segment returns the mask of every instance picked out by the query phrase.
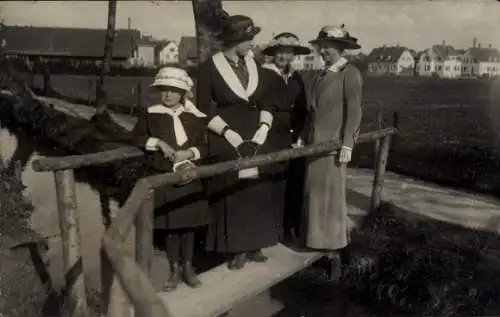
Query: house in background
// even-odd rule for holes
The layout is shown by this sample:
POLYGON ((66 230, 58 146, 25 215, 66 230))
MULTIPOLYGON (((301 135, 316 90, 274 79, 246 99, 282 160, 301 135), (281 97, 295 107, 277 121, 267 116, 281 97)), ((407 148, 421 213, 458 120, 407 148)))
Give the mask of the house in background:
POLYGON ((487 76, 491 77, 500 75, 500 53, 496 48, 492 48, 490 44, 487 48, 483 48, 480 43, 478 44, 476 39, 474 39, 472 47, 466 50, 462 56, 463 64, 462 72, 462 76, 467 77, 474 77, 487 76))
MULTIPOLYGON (((447 45, 444 40, 441 45, 433 45, 432 48, 425 50, 421 55, 418 63, 418 67, 417 72, 419 76, 431 76, 436 75, 442 77, 443 75, 444 63, 448 56, 456 56, 457 51, 452 45, 447 45)), ((454 65, 453 62, 449 63, 454 65)))
POLYGON ((472 47, 466 50, 456 49, 452 46, 448 45, 443 41, 442 45, 433 45, 432 48, 425 50, 420 57, 418 65, 418 74, 421 76, 430 76, 435 75, 444 78, 477 77, 486 76, 491 77, 500 75, 500 52, 496 49, 490 46, 486 47, 482 47, 480 43, 477 43, 477 39, 473 39, 472 47))
POLYGON ((443 67, 441 72, 437 75, 444 78, 457 78, 462 77, 462 68, 463 70, 462 55, 464 54, 464 50, 453 50, 455 51, 450 51, 448 55, 444 57, 443 67))
POLYGON ((315 70, 323 68, 324 63, 320 55, 315 46, 312 45, 307 42, 304 42, 300 45, 308 47, 311 49, 311 53, 307 55, 297 55, 295 59, 292 63, 293 69, 302 70, 315 70))
POLYGON ((368 73, 371 75, 385 75, 389 74, 396 75, 413 75, 416 62, 415 58, 416 52, 407 48, 407 47, 396 45, 398 46, 384 46, 373 49, 367 57, 368 67, 368 73))
MULTIPOLYGON (((97 64, 101 63, 104 55, 104 45, 106 30, 102 29, 72 28, 41 27, 19 26, 5 26, 0 35, 0 42, 5 43, 3 50, 7 57, 13 57, 20 58, 30 61, 58 61, 65 60, 76 66, 83 64, 97 64)), ((112 60, 112 65, 126 65, 128 60, 133 55, 133 44, 140 36, 140 31, 131 29, 118 29, 115 33, 115 37, 113 45, 112 60)))
POLYGON ((159 41, 150 36, 143 36, 136 41, 135 46, 133 57, 130 59, 130 63, 135 66, 144 67, 154 67, 156 63, 155 63, 157 59, 155 58, 156 48, 158 45, 159 41))
POLYGON ((174 41, 170 41, 164 40, 159 42, 155 49, 155 64, 158 66, 167 64, 178 63, 179 61, 179 49, 178 44, 174 41))

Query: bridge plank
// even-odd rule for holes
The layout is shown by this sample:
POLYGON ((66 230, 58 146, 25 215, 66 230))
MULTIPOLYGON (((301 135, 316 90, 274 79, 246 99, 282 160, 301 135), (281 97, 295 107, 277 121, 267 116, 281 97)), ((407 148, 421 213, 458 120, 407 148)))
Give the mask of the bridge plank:
POLYGON ((204 286, 194 290, 183 285, 173 293, 159 293, 161 298, 165 301, 175 317, 215 317, 230 310, 235 304, 255 296, 321 258, 322 254, 318 252, 297 252, 281 244, 280 244, 263 250, 269 257, 269 261, 263 264, 257 263, 249 263, 244 269, 237 271, 230 271, 225 264, 219 266, 199 276, 204 286))
MULTIPOLYGON (((318 260, 324 255, 319 252, 302 252, 294 250, 281 244, 263 250, 269 258, 268 263, 249 263, 244 269, 237 271, 229 271, 225 263, 200 275, 203 286, 197 289, 192 289, 182 284, 175 292, 170 293, 160 292, 159 296, 168 306, 174 317, 216 317, 228 311, 233 307, 261 293, 289 277, 318 260)), ((366 214, 366 210, 349 206, 349 214, 357 218, 366 214)), ((353 220, 350 226, 355 226, 357 221, 353 220)))

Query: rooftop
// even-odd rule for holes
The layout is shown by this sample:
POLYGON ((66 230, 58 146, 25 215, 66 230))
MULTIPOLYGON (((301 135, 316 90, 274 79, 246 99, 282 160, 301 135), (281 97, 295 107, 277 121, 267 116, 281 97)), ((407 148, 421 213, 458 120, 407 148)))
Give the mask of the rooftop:
MULTIPOLYGON (((13 54, 53 56, 68 56, 94 58, 104 57, 104 46, 106 30, 102 29, 78 28, 35 27, 27 26, 6 26, 0 36, 0 40, 5 43, 5 52, 13 54)), ((119 29, 115 31, 115 36, 113 48, 113 58, 125 58, 129 57, 133 46, 140 38, 140 31, 137 30, 119 29)))

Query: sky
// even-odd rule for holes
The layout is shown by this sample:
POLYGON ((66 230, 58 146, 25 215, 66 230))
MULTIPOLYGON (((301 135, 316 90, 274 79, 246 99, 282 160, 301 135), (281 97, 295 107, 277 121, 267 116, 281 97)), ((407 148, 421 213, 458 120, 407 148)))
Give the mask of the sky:
MULTIPOLYGON (((375 47, 383 45, 400 45, 419 50, 427 48, 434 44, 441 44, 443 41, 458 48, 467 48, 471 46, 474 37, 484 46, 490 45, 500 49, 500 1, 490 0, 444 0, 438 1, 416 0, 380 0, 276 1, 223 1, 223 8, 231 14, 244 14, 252 17, 257 25, 262 27, 262 31, 255 39, 256 44, 263 44, 269 41, 274 33, 286 31, 295 33, 304 41, 314 38, 322 26, 327 25, 344 23, 351 34, 357 38, 363 47, 362 51, 367 53, 375 47)), ((105 28, 107 21, 107 1, 1 1, 0 6, 0 13, 7 25, 18 25, 105 28)), ((179 40, 182 35, 190 36, 194 35, 194 21, 190 1, 118 1, 117 12, 117 28, 126 28, 130 16, 132 27, 160 39, 179 40)))

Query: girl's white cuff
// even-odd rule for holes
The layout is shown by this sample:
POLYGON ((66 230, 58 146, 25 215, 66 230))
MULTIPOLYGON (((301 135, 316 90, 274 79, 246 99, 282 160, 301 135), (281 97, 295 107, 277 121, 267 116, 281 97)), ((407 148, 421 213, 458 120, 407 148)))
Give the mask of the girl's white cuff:
POLYGON ((158 145, 159 139, 157 138, 151 137, 147 139, 145 147, 147 151, 157 151, 158 149, 158 145))
POLYGON ((199 150, 197 149, 199 148, 194 147, 190 147, 188 150, 192 151, 194 155, 194 156, 192 160, 199 160, 201 158, 201 154, 199 150))

